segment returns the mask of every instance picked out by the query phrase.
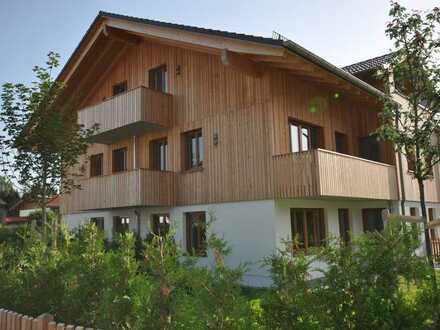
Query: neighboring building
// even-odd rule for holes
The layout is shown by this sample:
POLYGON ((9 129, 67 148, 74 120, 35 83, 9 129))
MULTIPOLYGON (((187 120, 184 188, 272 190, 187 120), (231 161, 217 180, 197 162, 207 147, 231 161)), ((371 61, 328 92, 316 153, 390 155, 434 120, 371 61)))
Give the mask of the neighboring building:
MULTIPOLYGON (((10 208, 10 213, 18 215, 20 217, 27 217, 34 212, 38 211, 41 209, 37 202, 31 199, 25 197, 21 199, 15 204, 10 208)), ((55 212, 59 212, 62 197, 59 194, 54 196, 50 197, 47 204, 47 208, 55 212)))
MULTIPOLYGON (((144 237, 150 231, 161 233, 171 224, 182 247, 201 256, 201 262, 210 263, 212 255, 205 258, 204 242, 207 235, 202 225, 213 215, 217 219, 209 229, 224 236, 233 249, 226 261, 231 265, 252 262, 244 280, 250 285, 267 285, 270 281, 266 269, 260 267, 262 258, 270 255, 282 246, 282 240, 297 235, 305 248, 319 246, 327 236, 341 236, 348 240, 349 235, 382 228, 381 209, 388 208, 399 213, 403 191, 407 208, 419 208, 417 185, 411 178, 404 160, 401 168, 391 145, 369 136, 378 126, 378 114, 381 110, 380 99, 383 95, 380 84, 376 85, 357 72, 340 69, 289 40, 266 38, 166 23, 100 12, 58 77, 67 84, 64 100, 79 100, 78 122, 88 127, 99 122, 100 128, 81 166, 86 169, 85 177, 79 180, 82 188, 64 196, 61 210, 68 225, 73 228, 91 221, 102 227, 110 239, 115 231, 134 230, 144 237)), ((436 166, 433 179, 426 182, 428 206, 435 217, 440 210, 439 172, 436 166)))

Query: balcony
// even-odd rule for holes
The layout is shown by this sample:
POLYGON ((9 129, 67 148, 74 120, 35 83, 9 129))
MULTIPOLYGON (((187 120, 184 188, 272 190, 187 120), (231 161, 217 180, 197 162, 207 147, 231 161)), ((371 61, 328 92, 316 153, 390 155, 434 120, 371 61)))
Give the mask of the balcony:
POLYGON ((398 187, 395 166, 389 165, 335 152, 319 149, 306 152, 285 154, 273 156, 273 183, 274 195, 276 199, 297 198, 338 197, 363 199, 398 200, 398 187))
POLYGON ((132 136, 139 135, 155 130, 169 127, 172 123, 172 96, 168 94, 157 91, 142 86, 111 98, 99 104, 83 109, 78 112, 78 123, 83 125, 87 128, 91 127, 95 124, 99 124, 98 132, 93 137, 92 142, 97 143, 110 144, 122 139, 132 136))
POLYGON ((69 194, 65 195, 63 200, 62 213, 68 213, 82 211, 124 207, 147 206, 169 206, 174 203, 175 193, 175 173, 167 171, 155 171, 143 169, 135 169, 137 170, 128 171, 110 175, 78 180, 82 188, 73 191, 69 194))

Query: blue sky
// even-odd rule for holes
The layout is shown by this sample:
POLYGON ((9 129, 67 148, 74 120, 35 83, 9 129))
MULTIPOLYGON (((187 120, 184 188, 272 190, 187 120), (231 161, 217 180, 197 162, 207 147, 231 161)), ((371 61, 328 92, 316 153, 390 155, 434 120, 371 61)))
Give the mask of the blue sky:
MULTIPOLYGON (((337 65, 344 65, 382 54, 389 50, 390 44, 383 33, 389 5, 388 0, 339 0, 335 1, 321 0, 291 0, 287 1, 231 0, 218 1, 198 0, 193 1, 175 0, 161 1, 139 0, 0 0, 0 85, 6 81, 17 82, 30 82, 33 78, 31 70, 33 65, 44 63, 46 54, 51 50, 61 53, 62 65, 66 61, 97 14, 101 10, 172 22, 257 35, 270 36, 273 29, 337 65)), ((424 9, 433 7, 439 1, 427 0, 407 0, 401 2, 411 8, 424 9)))

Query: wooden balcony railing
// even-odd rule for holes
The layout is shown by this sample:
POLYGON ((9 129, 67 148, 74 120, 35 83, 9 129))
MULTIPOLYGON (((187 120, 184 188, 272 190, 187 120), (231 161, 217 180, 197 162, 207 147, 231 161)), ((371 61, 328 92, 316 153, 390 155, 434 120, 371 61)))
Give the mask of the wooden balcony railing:
POLYGON ((157 91, 141 86, 111 98, 99 104, 83 109, 78 112, 78 123, 84 125, 87 129, 96 124, 100 125, 97 133, 93 138, 93 142, 109 144, 121 139, 131 136, 140 135, 154 129, 170 127, 172 124, 172 96, 168 94, 157 91))
POLYGON ((308 152, 284 154, 273 156, 273 178, 275 198, 339 197, 352 198, 360 198, 386 200, 397 200, 397 179, 395 166, 380 163, 348 155, 320 149, 316 149, 308 152))
POLYGON ((62 211, 64 214, 73 212, 111 208, 141 206, 169 206, 174 203, 175 193, 175 173, 167 171, 157 171, 142 169, 135 169, 137 170, 128 171, 105 176, 94 177, 87 179, 82 179, 78 181, 82 188, 73 191, 69 194, 64 195, 63 200, 62 211))

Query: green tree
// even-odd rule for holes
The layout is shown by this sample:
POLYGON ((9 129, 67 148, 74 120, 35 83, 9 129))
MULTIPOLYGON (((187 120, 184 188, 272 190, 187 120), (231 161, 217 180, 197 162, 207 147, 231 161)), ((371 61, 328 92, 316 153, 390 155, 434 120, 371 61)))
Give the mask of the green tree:
POLYGON ((6 204, 7 209, 8 209, 14 205, 19 199, 19 194, 17 190, 15 189, 13 184, 9 178, 5 176, 0 176, 0 199, 7 203, 6 204))
POLYGON ((2 159, 7 159, 7 164, 16 175, 18 181, 25 191, 29 192, 38 203, 42 210, 43 224, 45 229, 46 215, 46 207, 50 191, 56 191, 67 193, 78 187, 75 183, 75 176, 81 174, 72 169, 78 163, 79 157, 85 153, 89 144, 88 140, 94 129, 85 129, 77 124, 76 108, 73 102, 65 103, 60 102, 60 97, 65 87, 64 83, 52 78, 52 74, 59 64, 59 55, 50 51, 45 67, 36 66, 32 69, 36 77, 36 81, 27 86, 21 83, 16 84, 8 83, 4 84, 1 95, 2 103, 0 118, 5 127, 6 135, 2 137, 2 159))
POLYGON ((428 12, 410 11, 393 0, 389 14, 391 19, 386 28, 386 34, 394 44, 395 51, 388 70, 384 70, 383 78, 387 87, 385 92, 384 103, 384 108, 380 115, 381 125, 377 132, 382 139, 391 141, 394 145, 397 152, 404 154, 414 165, 413 177, 417 180, 420 193, 421 210, 424 221, 424 231, 427 255, 432 260, 432 254, 428 228, 425 198, 425 180, 429 179, 432 175, 433 166, 440 162, 440 150, 438 143, 440 132, 440 69, 438 59, 440 44, 440 40, 438 32, 440 27, 440 9, 437 7, 428 12), (406 100, 397 105, 394 97, 399 93, 405 95, 406 100))

